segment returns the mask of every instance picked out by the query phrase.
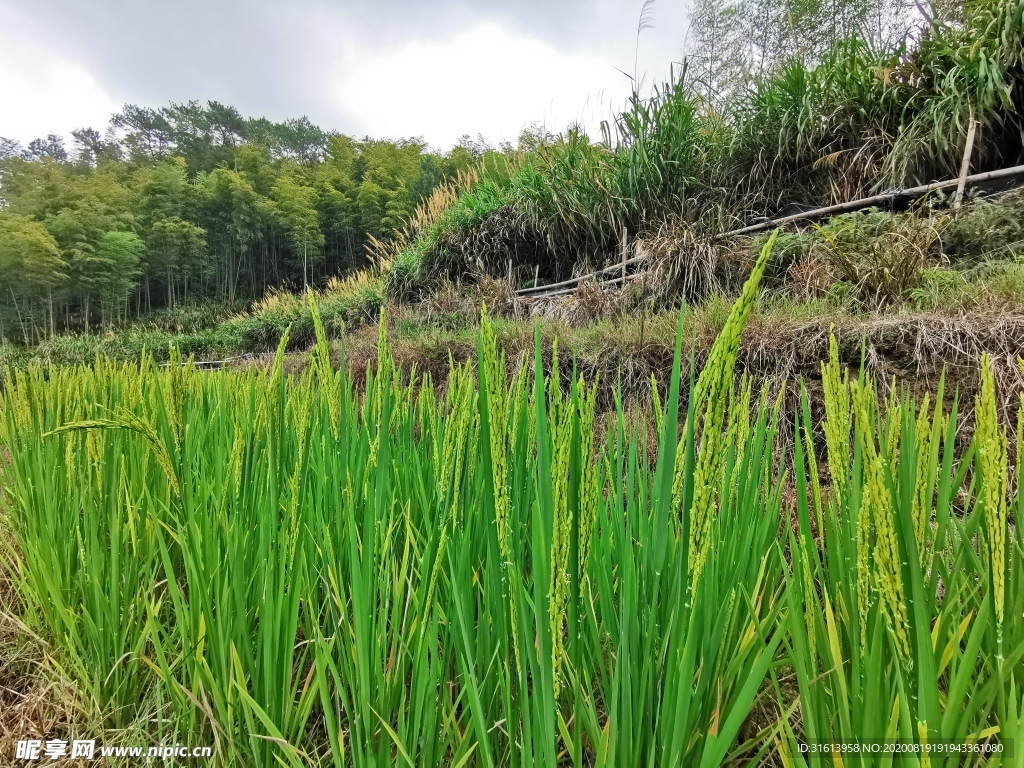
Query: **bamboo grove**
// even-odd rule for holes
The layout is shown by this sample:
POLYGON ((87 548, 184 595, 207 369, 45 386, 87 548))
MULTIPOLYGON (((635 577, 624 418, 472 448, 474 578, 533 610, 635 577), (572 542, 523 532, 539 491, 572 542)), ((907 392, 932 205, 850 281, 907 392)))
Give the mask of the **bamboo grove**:
MULTIPOLYGON (((690 374, 681 332, 667 393, 639 418, 622 399, 607 418, 594 411, 598 383, 545 377, 539 336, 533 365, 506 366, 485 316, 480 332, 478 365, 455 366, 445 390, 394 366, 382 331, 378 364, 359 376, 333 364, 323 331, 302 376, 285 375, 280 358, 271 370, 200 372, 181 362, 32 370, 9 377, 0 395, 4 506, 24 623, 47 642, 57 670, 76 686, 86 720, 106 729, 144 728, 155 740, 215 744, 218 765, 491 765, 712 766, 772 759, 787 765, 808 764, 799 745, 869 738, 912 744, 1008 744, 1024 736, 1024 543, 1018 526, 1021 499, 1009 485, 1013 435, 1001 425, 987 359, 973 424, 963 425, 956 396, 880 398, 871 379, 846 373, 834 352, 822 366, 826 416, 818 429, 806 400, 793 414, 733 375, 739 340, 772 244, 768 243, 700 374, 690 374), (964 428, 974 434, 967 448, 953 438, 964 428)), ((882 757, 846 754, 843 765, 884 764, 882 757)), ((921 764, 960 765, 963 755, 933 755, 921 764)), ((989 764, 1022 764, 1016 752, 993 756, 989 764)))
POLYGON ((319 128, 304 118, 280 123, 242 117, 236 110, 213 101, 206 106, 192 102, 154 109, 128 105, 113 118, 105 139, 95 130, 76 131, 70 153, 59 135, 33 141, 27 149, 0 136, 0 336, 30 346, 62 332, 106 329, 161 308, 169 310, 191 302, 209 302, 241 309, 273 288, 323 286, 333 276, 366 264, 365 246, 376 240, 389 240, 438 185, 453 181, 479 164, 494 169, 505 157, 485 143, 465 137, 448 151, 432 151, 422 139, 359 139, 319 128))

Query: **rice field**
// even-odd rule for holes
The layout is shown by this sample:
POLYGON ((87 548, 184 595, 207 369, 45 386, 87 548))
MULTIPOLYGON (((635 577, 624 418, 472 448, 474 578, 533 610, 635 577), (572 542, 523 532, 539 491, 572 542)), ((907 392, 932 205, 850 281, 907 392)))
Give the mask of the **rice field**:
POLYGON ((269 370, 199 372, 179 361, 28 370, 8 378, 0 395, 3 512, 15 536, 7 542, 23 623, 47 643, 51 673, 72 681, 85 719, 109 730, 137 729, 163 742, 212 743, 218 765, 273 766, 550 766, 885 765, 894 755, 850 751, 826 758, 807 750, 816 746, 879 742, 932 750, 920 765, 1024 765, 1024 554, 1017 489, 1022 421, 1010 432, 998 421, 995 386, 986 360, 973 424, 961 424, 955 395, 880 399, 872 380, 841 368, 836 349, 822 364, 825 419, 814 419, 808 398, 791 414, 734 372, 739 340, 773 243, 769 240, 703 370, 691 373, 681 332, 667 393, 643 416, 619 398, 613 414, 596 412, 597 382, 545 378, 539 340, 535 360, 511 369, 496 351, 493 329, 482 319, 477 365, 454 366, 446 388, 394 365, 381 332, 379 361, 358 384, 351 369, 335 366, 314 305, 318 342, 301 377, 285 376, 280 360, 269 370), (1001 747, 985 756, 938 750, 945 745, 1001 747))

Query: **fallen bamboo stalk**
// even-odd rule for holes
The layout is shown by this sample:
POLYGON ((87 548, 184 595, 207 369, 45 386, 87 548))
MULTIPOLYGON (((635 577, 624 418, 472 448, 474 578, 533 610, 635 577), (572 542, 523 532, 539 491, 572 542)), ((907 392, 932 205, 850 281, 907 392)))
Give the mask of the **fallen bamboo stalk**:
MULTIPOLYGON (((811 220, 831 215, 845 213, 880 204, 891 204, 897 200, 909 198, 920 198, 934 191, 956 187, 962 182, 959 178, 880 194, 844 203, 828 206, 774 219, 723 233, 718 237, 724 237, 751 234, 798 221, 811 220)), ((1024 164, 999 170, 967 176, 964 180, 965 186, 996 180, 1024 176, 1024 164)))
POLYGON ((567 280, 557 283, 541 286, 536 286, 520 289, 516 291, 516 295, 528 295, 534 293, 546 292, 551 289, 560 288, 575 285, 588 279, 610 273, 616 272, 624 268, 640 262, 644 259, 644 255, 638 255, 616 265, 607 267, 567 280))
MULTIPOLYGON (((1024 164, 1007 168, 910 188, 888 192, 848 202, 819 208, 767 221, 719 234, 718 238, 750 234, 795 222, 812 220, 826 216, 845 213, 880 204, 891 204, 900 199, 923 197, 931 192, 962 185, 966 186, 991 181, 1024 176, 1024 164)), ((514 291, 517 296, 530 297, 534 295, 547 297, 572 292, 575 288, 568 290, 552 290, 569 288, 589 279, 616 272, 644 260, 644 255, 637 255, 617 265, 611 266, 561 282, 542 286, 535 286, 514 291)), ((613 284, 622 280, 602 281, 607 284, 613 284)))
MULTIPOLYGON (((207 361, 199 360, 182 360, 180 364, 184 367, 192 364, 196 369, 205 368, 223 368, 226 364, 237 361, 251 359, 259 356, 258 353, 246 353, 238 356, 226 358, 222 360, 207 361)), ((170 362, 159 363, 159 367, 163 368, 170 367, 170 362)))
MULTIPOLYGON (((562 295, 573 293, 579 289, 579 285, 552 291, 525 296, 522 298, 529 299, 537 299, 550 298, 562 295)), ((600 281, 598 284, 603 287, 630 281, 640 276, 641 273, 635 273, 624 277, 617 277, 612 279, 600 281)))

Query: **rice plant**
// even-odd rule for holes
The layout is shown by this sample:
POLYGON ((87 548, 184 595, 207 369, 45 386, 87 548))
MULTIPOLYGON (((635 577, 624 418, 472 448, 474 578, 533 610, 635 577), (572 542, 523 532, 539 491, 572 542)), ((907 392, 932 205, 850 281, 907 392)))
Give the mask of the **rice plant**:
POLYGON ((703 766, 804 760, 801 743, 885 737, 919 745, 940 740, 1009 742, 1023 736, 1024 600, 1019 496, 1009 491, 1010 435, 996 417, 992 378, 985 378, 970 448, 958 450, 956 401, 936 392, 935 404, 878 398, 870 380, 844 375, 835 357, 824 366, 826 463, 822 465, 809 408, 792 415, 734 375, 738 344, 775 240, 765 246, 702 371, 687 368, 681 318, 668 394, 644 414, 618 396, 612 413, 597 413, 598 382, 545 375, 539 336, 533 361, 510 377, 486 314, 481 321, 476 365, 455 365, 445 388, 394 365, 382 321, 377 361, 358 388, 350 368, 335 369, 316 301, 310 302, 317 343, 300 378, 283 373, 284 340, 270 370, 199 372, 176 357, 165 370, 151 362, 30 370, 8 376, 0 397, 3 503, 15 537, 8 543, 26 624, 50 645, 53 671, 73 681, 84 718, 106 729, 139 728, 161 739, 213 744, 222 765, 614 765, 703 766), (795 417, 800 438, 790 452, 777 437, 795 417))

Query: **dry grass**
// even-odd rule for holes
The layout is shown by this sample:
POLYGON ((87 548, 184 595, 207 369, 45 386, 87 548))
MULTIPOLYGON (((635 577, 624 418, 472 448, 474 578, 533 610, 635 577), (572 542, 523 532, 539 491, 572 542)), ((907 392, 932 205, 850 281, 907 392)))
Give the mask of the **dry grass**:
MULTIPOLYGON (((15 553, 10 551, 0 559, 0 763, 4 764, 15 755, 17 742, 24 739, 68 738, 70 734, 80 732, 76 695, 69 683, 57 675, 44 643, 19 619, 20 603, 11 577, 16 567, 15 553)), ((9 543, 12 539, 5 520, 0 493, 0 536, 9 543)), ((66 760, 49 764, 64 765, 66 760)))
POLYGON ((679 296, 688 301, 695 301, 713 294, 731 293, 737 290, 752 263, 749 239, 729 241, 716 238, 706 231, 695 229, 689 224, 674 218, 662 224, 654 231, 640 238, 634 246, 636 254, 644 257, 645 272, 642 283, 650 293, 663 301, 679 296))
MULTIPOLYGON (((754 379, 756 389, 774 394, 786 389, 785 408, 796 407, 801 379, 807 385, 813 404, 820 396, 820 361, 827 358, 829 331, 837 336, 842 363, 855 373, 863 365, 886 393, 892 385, 919 394, 935 389, 944 371, 948 399, 958 392, 962 411, 972 406, 982 353, 993 358, 1003 415, 1008 424, 1024 388, 1024 377, 1015 361, 1024 349, 1024 311, 976 309, 953 314, 941 311, 854 314, 831 307, 806 307, 768 302, 754 308, 742 339, 737 366, 754 379)), ((497 329, 497 340, 506 353, 511 376, 524 359, 531 366, 535 321, 540 323, 545 366, 550 368, 552 342, 558 337, 561 374, 567 381, 574 365, 588 381, 601 380, 598 409, 614 409, 613 385, 620 382, 625 400, 644 408, 650 403, 652 376, 663 389, 670 376, 677 312, 625 313, 620 310, 628 292, 589 286, 578 295, 530 302, 527 314, 510 315, 497 329)), ((457 362, 476 361, 475 320, 457 313, 480 308, 467 293, 438 294, 428 311, 422 306, 388 309, 388 324, 393 353, 404 369, 430 373, 435 382, 442 385, 447 376, 449 355, 457 362), (445 327, 444 321, 458 318, 459 327, 445 327)), ((698 371, 727 317, 728 302, 719 296, 688 310, 685 332, 698 371)), ((375 362, 377 330, 369 325, 346 336, 345 345, 346 363, 358 371, 375 362)))
POLYGON ((526 307, 528 315, 562 323, 570 327, 578 327, 620 316, 634 308, 639 294, 628 287, 624 289, 617 286, 607 286, 594 282, 584 282, 572 293, 550 297, 527 298, 526 307))

